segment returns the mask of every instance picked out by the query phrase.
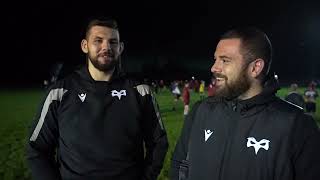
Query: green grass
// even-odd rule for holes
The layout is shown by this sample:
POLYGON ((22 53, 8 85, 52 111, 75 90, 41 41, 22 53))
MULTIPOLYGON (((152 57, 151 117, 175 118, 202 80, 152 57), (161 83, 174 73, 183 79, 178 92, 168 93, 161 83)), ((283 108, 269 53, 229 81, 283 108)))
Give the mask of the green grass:
POLYGON ((35 111, 38 103, 39 103, 41 94, 40 91, 33 90, 23 91, 10 91, 1 91, 0 94, 0 124, 1 122, 0 131, 0 165, 1 163, 0 172, 0 179, 6 180, 27 179, 31 179, 28 170, 25 160, 25 144, 29 126, 35 111))
MULTIPOLYGON (((183 105, 182 101, 178 101, 176 111, 172 111, 172 110, 174 99, 173 95, 167 90, 166 90, 159 95, 157 95, 157 100, 159 104, 161 112, 162 117, 165 125, 169 142, 169 148, 164 163, 164 167, 158 179, 162 180, 166 180, 169 179, 168 177, 171 160, 175 145, 180 135, 181 130, 183 125, 184 118, 183 111, 183 105)), ((190 104, 191 106, 197 101, 200 99, 199 94, 195 93, 190 93, 192 94, 190 104)))
MULTIPOLYGON (((6 90, 2 90, 0 93, 0 140, 0 180, 29 180, 31 179, 25 159, 25 143, 27 142, 28 128, 32 121, 43 94, 43 90, 16 90, 12 91, 6 90)), ((183 105, 180 100, 178 103, 176 111, 172 111, 173 97, 169 91, 167 90, 156 96, 159 104, 164 123, 167 131, 169 142, 169 149, 164 163, 164 167, 159 177, 160 180, 164 180, 168 179, 168 176, 170 164, 170 160, 172 156, 176 142, 180 135, 181 129, 183 125, 183 105)), ((199 99, 199 95, 196 93, 191 93, 191 106, 199 99)), ((320 123, 320 98, 317 99, 317 111, 316 118, 320 123)), ((287 89, 283 89, 278 92, 278 96, 282 97, 287 93, 287 89)))

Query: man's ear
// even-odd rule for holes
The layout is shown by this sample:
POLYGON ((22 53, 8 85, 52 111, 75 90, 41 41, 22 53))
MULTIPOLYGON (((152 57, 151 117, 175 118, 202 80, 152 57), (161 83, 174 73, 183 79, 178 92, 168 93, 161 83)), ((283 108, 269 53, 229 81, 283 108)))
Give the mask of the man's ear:
POLYGON ((88 44, 86 39, 83 39, 81 42, 81 48, 83 52, 87 54, 88 52, 88 44))
POLYGON ((120 48, 119 51, 121 55, 124 49, 124 43, 122 42, 120 42, 120 48))
POLYGON ((264 60, 260 58, 257 59, 252 62, 252 64, 250 70, 251 76, 254 78, 256 78, 261 74, 265 64, 264 60))

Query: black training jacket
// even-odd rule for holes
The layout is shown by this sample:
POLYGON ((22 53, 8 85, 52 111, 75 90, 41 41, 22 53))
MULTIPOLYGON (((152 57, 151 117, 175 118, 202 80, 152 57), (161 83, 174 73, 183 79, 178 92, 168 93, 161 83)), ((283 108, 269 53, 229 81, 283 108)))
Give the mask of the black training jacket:
POLYGON ((241 101, 231 100, 215 97, 208 98, 201 102, 195 104, 184 125, 181 136, 177 143, 172 160, 171 173, 171 180, 177 180, 187 179, 190 180, 320 180, 320 132, 314 120, 309 116, 305 114, 302 109, 275 96, 276 87, 266 87, 262 93, 250 99, 241 101))
POLYGON ((60 179, 67 180, 71 179, 80 180, 127 180, 156 179, 161 170, 168 146, 167 138, 156 101, 149 86, 137 83, 120 75, 115 76, 108 82, 94 81, 90 75, 86 66, 56 83, 50 87, 40 108, 28 139, 27 159, 31 169, 33 180, 56 180, 60 179))

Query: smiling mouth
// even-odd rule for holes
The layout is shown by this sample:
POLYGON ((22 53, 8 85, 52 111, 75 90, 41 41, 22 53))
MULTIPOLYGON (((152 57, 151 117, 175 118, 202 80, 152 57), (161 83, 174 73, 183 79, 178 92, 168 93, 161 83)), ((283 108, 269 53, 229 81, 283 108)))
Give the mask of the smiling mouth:
POLYGON ((109 54, 101 54, 100 57, 107 58, 113 58, 113 55, 109 54))
POLYGON ((213 76, 214 78, 219 81, 226 80, 227 78, 228 77, 222 74, 218 73, 215 73, 214 71, 213 76))
POLYGON ((219 81, 224 81, 225 79, 226 78, 216 77, 216 80, 219 81))
POLYGON ((222 86, 225 82, 225 78, 216 78, 216 81, 215 86, 217 87, 222 86))

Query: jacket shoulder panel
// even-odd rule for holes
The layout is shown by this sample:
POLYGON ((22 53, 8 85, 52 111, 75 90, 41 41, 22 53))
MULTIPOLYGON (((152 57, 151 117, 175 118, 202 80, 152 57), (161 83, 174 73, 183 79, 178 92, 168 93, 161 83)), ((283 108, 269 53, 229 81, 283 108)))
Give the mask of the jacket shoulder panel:
POLYGON ((303 113, 303 108, 301 108, 301 107, 287 101, 279 98, 277 98, 271 105, 271 106, 274 111, 286 113, 291 114, 303 113))

